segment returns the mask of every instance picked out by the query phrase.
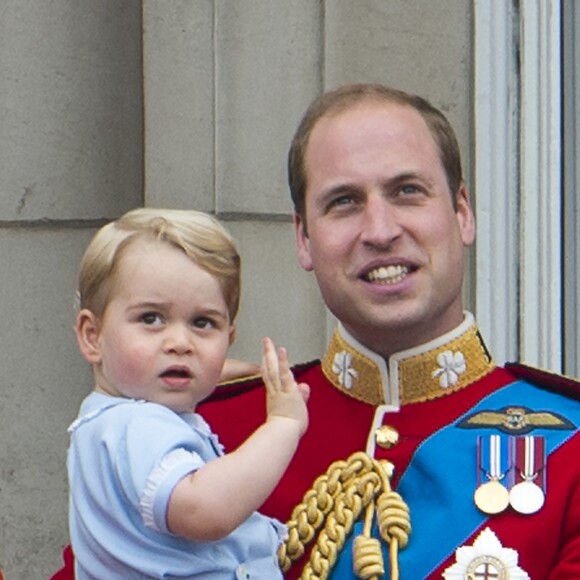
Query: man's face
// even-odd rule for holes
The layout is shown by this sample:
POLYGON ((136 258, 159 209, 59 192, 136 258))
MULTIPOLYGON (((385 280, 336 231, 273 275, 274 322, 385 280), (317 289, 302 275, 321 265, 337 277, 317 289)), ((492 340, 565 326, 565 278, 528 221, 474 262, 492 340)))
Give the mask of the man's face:
POLYGON ((305 204, 306 230, 300 217, 295 218, 299 260, 304 269, 314 271, 326 305, 358 341, 384 356, 424 343, 454 328, 463 318, 461 294, 464 246, 472 243, 475 233, 474 221, 464 188, 460 190, 455 210, 436 144, 422 117, 412 108, 395 104, 364 102, 347 111, 321 118, 312 131, 305 157, 307 184, 305 204))

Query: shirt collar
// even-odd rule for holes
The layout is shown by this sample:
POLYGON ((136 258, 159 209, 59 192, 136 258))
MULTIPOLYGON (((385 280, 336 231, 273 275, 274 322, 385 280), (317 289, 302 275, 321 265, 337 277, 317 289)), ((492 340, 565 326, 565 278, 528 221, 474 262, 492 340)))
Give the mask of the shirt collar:
POLYGON ((337 389, 354 398, 373 405, 385 405, 396 408, 406 404, 426 401, 453 393, 471 384, 490 372, 495 366, 476 325, 473 315, 466 311, 463 322, 449 333, 422 345, 394 354, 387 361, 367 348, 351 336, 340 323, 335 330, 322 361, 322 369, 326 377, 337 389))

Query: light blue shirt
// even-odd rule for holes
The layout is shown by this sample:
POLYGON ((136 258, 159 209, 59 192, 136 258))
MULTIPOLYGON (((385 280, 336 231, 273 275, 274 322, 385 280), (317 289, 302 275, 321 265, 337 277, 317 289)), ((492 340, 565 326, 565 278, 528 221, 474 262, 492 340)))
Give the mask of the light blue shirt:
MULTIPOLYGON (((72 548, 75 554, 76 578, 80 580, 172 578, 213 580, 242 579, 271 580, 282 577, 277 561, 276 551, 288 532, 280 522, 255 513, 228 536, 215 542, 196 542, 173 535, 167 530, 166 515, 169 498, 175 486, 182 478, 223 453, 222 447, 203 419, 195 413, 178 414, 163 406, 153 403, 109 396, 93 392, 82 403, 79 416, 69 429, 71 440, 67 459, 70 488, 69 522, 72 548)), ((232 488, 231 501, 236 501, 236 490, 232 488)))

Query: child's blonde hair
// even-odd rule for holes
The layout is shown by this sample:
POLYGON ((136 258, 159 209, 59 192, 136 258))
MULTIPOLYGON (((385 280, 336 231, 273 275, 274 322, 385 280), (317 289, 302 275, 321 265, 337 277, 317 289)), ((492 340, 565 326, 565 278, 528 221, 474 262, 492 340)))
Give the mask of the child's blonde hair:
POLYGON ((216 277, 220 284, 228 308, 231 324, 238 312, 240 293, 240 270, 241 260, 233 238, 216 219, 207 214, 193 210, 140 208, 128 212, 116 220, 102 227, 95 235, 89 244, 81 261, 78 282, 77 298, 81 309, 86 308, 98 317, 102 317, 111 298, 117 267, 126 249, 138 240, 154 240, 163 242, 181 250, 199 266, 216 277))

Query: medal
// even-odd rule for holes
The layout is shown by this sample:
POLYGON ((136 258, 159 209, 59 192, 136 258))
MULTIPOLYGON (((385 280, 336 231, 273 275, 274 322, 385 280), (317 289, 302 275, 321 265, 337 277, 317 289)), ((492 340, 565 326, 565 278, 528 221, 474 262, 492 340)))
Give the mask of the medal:
POLYGON ((513 509, 522 514, 531 514, 540 510, 544 503, 545 497, 541 488, 532 481, 523 481, 512 488, 509 493, 509 502, 513 509))
POLYGON ((514 438, 513 449, 515 468, 515 483, 509 493, 509 501, 514 510, 522 514, 533 514, 541 509, 545 500, 545 451, 544 438, 540 436, 527 436, 514 438))
POLYGON ((475 492, 474 499, 476 506, 483 512, 490 515, 503 512, 509 506, 509 491, 497 480, 492 480, 480 485, 475 492))
POLYGON ((506 487, 501 483, 509 469, 509 447, 506 439, 495 434, 488 437, 478 437, 478 486, 474 494, 474 501, 477 507, 483 512, 490 515, 500 513, 509 506, 509 493, 506 487))

